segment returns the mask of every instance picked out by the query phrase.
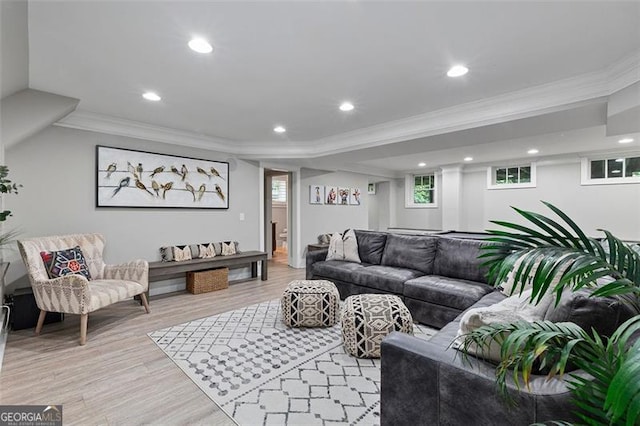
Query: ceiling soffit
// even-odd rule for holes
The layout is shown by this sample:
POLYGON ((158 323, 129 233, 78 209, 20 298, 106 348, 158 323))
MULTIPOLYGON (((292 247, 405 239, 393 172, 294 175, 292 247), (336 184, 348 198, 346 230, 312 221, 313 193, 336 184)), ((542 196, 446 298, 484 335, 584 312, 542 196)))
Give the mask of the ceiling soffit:
POLYGON ((309 142, 298 142, 294 141, 278 142, 254 141, 242 142, 179 130, 78 110, 58 122, 58 126, 99 132, 172 144, 224 152, 247 158, 312 158, 400 142, 526 118, 575 108, 595 102, 603 102, 611 94, 640 80, 640 51, 599 72, 594 72, 489 98, 377 125, 338 135, 309 142))

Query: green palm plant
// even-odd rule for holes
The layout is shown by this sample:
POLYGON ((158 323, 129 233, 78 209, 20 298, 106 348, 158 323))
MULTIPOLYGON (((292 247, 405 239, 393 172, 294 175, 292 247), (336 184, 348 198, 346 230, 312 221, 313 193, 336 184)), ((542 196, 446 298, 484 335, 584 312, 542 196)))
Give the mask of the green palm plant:
POLYGON ((585 423, 591 425, 609 424, 640 425, 640 340, 635 338, 640 330, 640 304, 637 297, 640 292, 640 255, 627 244, 604 230, 608 251, 598 240, 589 237, 561 210, 549 203, 542 202, 559 217, 560 221, 532 212, 514 208, 514 210, 535 227, 500 221, 492 221, 508 230, 490 230, 490 243, 483 248, 491 282, 502 284, 511 272, 514 278, 514 292, 522 292, 533 270, 531 303, 537 304, 547 294, 554 291, 557 302, 563 290, 574 291, 583 288, 589 289, 592 296, 615 297, 627 304, 635 316, 622 324, 610 337, 602 337, 594 330, 584 330, 574 323, 554 323, 547 321, 493 324, 479 328, 463 337, 462 348, 465 352, 474 349, 482 355, 495 342, 501 346, 501 360, 496 371, 497 383, 502 394, 507 396, 507 379, 511 375, 517 387, 527 386, 533 370, 548 370, 548 377, 563 375, 568 366, 575 366, 591 376, 586 378, 581 375, 570 373, 567 382, 576 407, 576 415, 585 423), (603 278, 607 278, 606 283, 601 284, 603 278))
MULTIPOLYGON (((12 181, 8 177, 9 171, 8 166, 0 165, 0 194, 18 194, 18 189, 23 186, 12 181)), ((11 242, 19 234, 15 231, 9 231, 0 233, 0 248, 11 242)), ((0 223, 6 221, 11 214, 11 211, 7 210, 0 210, 0 223)))

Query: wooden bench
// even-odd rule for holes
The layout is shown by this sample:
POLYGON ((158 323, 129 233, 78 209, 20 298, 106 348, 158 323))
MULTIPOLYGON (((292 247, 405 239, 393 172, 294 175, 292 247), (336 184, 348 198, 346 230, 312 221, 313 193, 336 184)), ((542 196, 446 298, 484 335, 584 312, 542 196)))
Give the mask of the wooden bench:
POLYGON ((251 268, 251 278, 257 278, 257 263, 261 262, 261 280, 268 280, 267 256, 267 252, 255 251, 246 251, 234 255, 220 256, 204 259, 195 259, 186 261, 170 262, 156 261, 158 262, 149 262, 149 283, 169 279, 185 277, 187 272, 194 272, 223 267, 229 267, 246 265, 250 264, 251 268))

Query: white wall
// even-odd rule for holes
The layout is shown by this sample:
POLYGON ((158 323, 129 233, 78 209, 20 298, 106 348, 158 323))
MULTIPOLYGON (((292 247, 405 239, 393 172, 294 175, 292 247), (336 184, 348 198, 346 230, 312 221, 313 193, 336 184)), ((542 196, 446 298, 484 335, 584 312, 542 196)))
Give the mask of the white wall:
POLYGON ((486 169, 465 173, 463 177, 463 231, 482 231, 490 227, 496 229, 495 225, 490 224, 488 220, 502 220, 524 222, 509 206, 513 206, 546 214, 554 214, 542 204, 540 200, 551 202, 566 213, 583 229, 591 236, 602 236, 598 228, 607 229, 622 239, 640 240, 640 184, 608 185, 580 185, 580 164, 576 158, 576 162, 560 164, 537 164, 537 188, 487 190, 486 169))
MULTIPOLYGON (((238 240, 242 251, 259 249, 259 208, 258 167, 248 162, 231 158, 224 154, 122 137, 56 127, 50 127, 41 133, 6 150, 5 157, 14 180, 24 185, 18 196, 6 198, 7 207, 15 214, 8 223, 10 227, 18 227, 22 238, 57 234, 95 232, 103 233, 107 240, 105 255, 106 263, 116 263, 142 257, 150 261, 160 260, 159 246, 225 240, 238 240), (213 210, 122 208, 95 208, 95 168, 96 144, 230 162, 229 210, 213 210), (245 213, 245 221, 239 221, 240 213, 245 213)), ((25 273, 17 253, 13 253, 14 261, 10 270, 10 281, 25 273)), ((175 290, 177 285, 184 287, 184 279, 179 283, 166 281, 155 284, 156 292, 162 292, 164 283, 168 290, 175 290)))
POLYGON ((28 87, 28 80, 29 72, 28 67, 29 61, 28 38, 28 1, 20 1, 2 0, 0 3, 0 25, 1 67, 0 98, 3 98, 28 87))
POLYGON ((406 208, 404 196, 405 192, 405 180, 404 179, 397 179, 391 182, 391 196, 392 206, 395 210, 395 218, 392 217, 390 226, 394 227, 403 228, 438 230, 442 229, 442 191, 437 191, 438 208, 406 208))
POLYGON ((298 266, 304 266, 304 258, 306 254, 306 244, 317 243, 317 236, 324 233, 341 232, 349 228, 368 229, 368 214, 367 207, 368 199, 366 195, 367 187, 367 176, 353 173, 339 172, 333 172, 329 173, 310 169, 301 169, 300 174, 301 190, 300 188, 301 200, 300 216, 301 220, 301 246, 298 255, 298 266), (309 203, 309 185, 334 186, 342 186, 352 188, 359 188, 363 194, 360 206, 350 205, 345 206, 339 205, 313 205, 309 203))
POLYGON ((367 199, 367 203, 369 223, 369 230, 386 231, 389 226, 390 228, 391 219, 390 215, 391 205, 390 192, 391 184, 389 181, 375 182, 376 189, 376 193, 371 195, 366 195, 367 199))

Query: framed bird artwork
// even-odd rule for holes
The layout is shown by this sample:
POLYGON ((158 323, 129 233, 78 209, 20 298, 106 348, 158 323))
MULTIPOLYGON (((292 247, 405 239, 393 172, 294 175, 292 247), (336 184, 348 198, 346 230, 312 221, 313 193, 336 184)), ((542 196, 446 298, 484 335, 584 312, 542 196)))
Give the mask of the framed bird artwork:
POLYGON ((103 146, 96 146, 96 207, 133 207, 229 209, 229 162, 192 158, 103 146))

